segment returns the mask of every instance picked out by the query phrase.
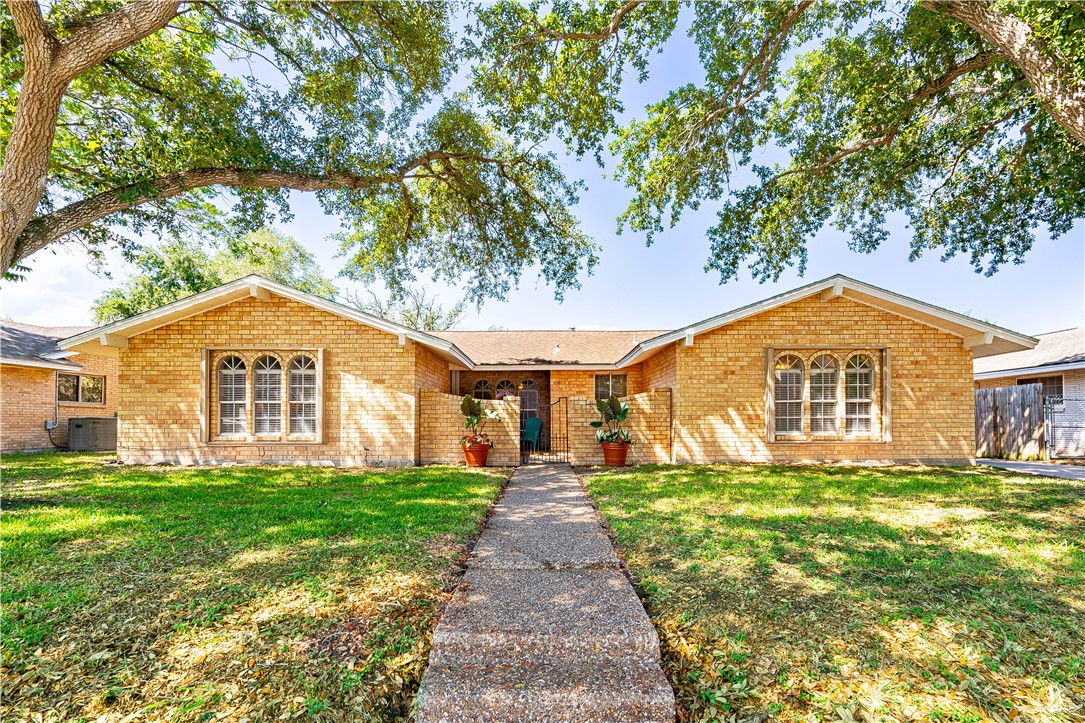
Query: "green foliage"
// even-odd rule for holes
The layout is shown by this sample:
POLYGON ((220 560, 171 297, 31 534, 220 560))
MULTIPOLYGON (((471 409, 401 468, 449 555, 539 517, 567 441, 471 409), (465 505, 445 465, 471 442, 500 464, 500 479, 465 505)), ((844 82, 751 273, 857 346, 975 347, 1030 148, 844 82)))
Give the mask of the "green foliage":
POLYGON ((495 410, 483 408, 481 401, 474 398, 470 395, 466 395, 461 402, 460 409, 465 418, 464 428, 468 431, 460 440, 462 445, 486 444, 492 447, 493 443, 484 431, 488 421, 498 421, 502 419, 495 410))
POLYGON ((595 438, 601 443, 618 443, 632 445, 633 441, 631 433, 626 429, 622 427, 628 416, 629 409, 628 404, 614 395, 609 398, 596 400, 597 409, 600 413, 600 420, 588 423, 590 426, 596 429, 595 438))
POLYGON ((393 295, 384 300, 370 290, 368 300, 348 290, 345 294, 346 301, 363 311, 388 320, 416 329, 428 331, 451 329, 460 321, 466 312, 466 302, 462 300, 446 310, 436 298, 430 297, 424 287, 407 287, 399 297, 393 295))
POLYGON ((271 230, 260 230, 247 235, 232 248, 211 252, 195 242, 179 239, 168 242, 159 247, 148 247, 141 250, 133 260, 140 271, 115 288, 108 290, 96 300, 93 307, 96 321, 103 323, 129 317, 251 274, 257 274, 309 293, 331 299, 337 295, 337 289, 323 274, 313 255, 292 238, 271 230))
MULTIPOLYGON (((506 294, 527 267, 537 267, 559 295, 577 285, 577 274, 596 263, 596 246, 583 233, 570 208, 576 204, 578 184, 568 181, 554 156, 536 152, 532 138, 500 132, 465 99, 452 98, 447 85, 464 59, 453 28, 453 2, 379 2, 347 3, 238 0, 184 5, 169 27, 121 50, 75 78, 60 110, 41 215, 119 187, 128 200, 147 192, 153 180, 191 169, 236 169, 289 172, 319 179, 342 177, 353 179, 340 188, 318 192, 324 210, 342 217, 348 230, 339 237, 350 279, 383 279, 399 293, 420 269, 432 268, 439 277, 455 282, 465 274, 472 301, 506 294)), ((95 254, 113 244, 134 252, 133 234, 183 235, 197 229, 214 238, 235 238, 289 215, 287 188, 226 188, 210 185, 110 214, 69 236, 95 254)), ((0 76, 12 79, 0 89, 0 152, 7 150, 24 61, 9 12, 0 14, 0 76)), ((46 4, 46 19, 57 31, 120 7, 123 2, 65 2, 46 4)))
MULTIPOLYGON (((976 270, 991 274, 1006 263, 1021 263, 1041 226, 1056 237, 1085 215, 1085 153, 1034 94, 1021 68, 996 52, 977 32, 955 19, 918 5, 898 8, 877 0, 848 3, 685 2, 705 78, 680 84, 624 126, 619 117, 623 72, 633 69, 642 80, 649 55, 662 51, 678 16, 678 3, 646 3, 629 10, 614 33, 602 32, 624 3, 522 5, 501 2, 481 14, 477 84, 506 124, 529 127, 539 137, 553 133, 577 154, 600 153, 610 138, 617 174, 635 193, 618 226, 644 233, 650 244, 689 211, 710 202, 718 209, 717 223, 707 232, 712 247, 705 266, 727 282, 748 265, 756 279, 776 279, 788 266, 806 267, 808 241, 828 225, 847 235, 852 249, 866 253, 880 246, 903 213, 913 230, 911 258, 930 252, 967 255, 976 270), (780 149, 788 159, 775 165, 762 160, 766 149, 780 149), (757 182, 732 189, 739 171, 757 182)), ((1085 10, 1080 3, 1002 0, 999 7, 1027 21, 1069 75, 1085 78, 1085 10)))

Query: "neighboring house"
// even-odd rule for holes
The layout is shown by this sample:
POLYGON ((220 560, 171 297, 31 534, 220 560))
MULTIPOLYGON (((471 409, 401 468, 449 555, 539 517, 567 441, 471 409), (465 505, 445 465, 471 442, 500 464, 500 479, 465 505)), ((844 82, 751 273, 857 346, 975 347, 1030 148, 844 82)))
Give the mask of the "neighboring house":
POLYGON ((974 363, 975 388, 987 388, 1041 383, 1048 416, 1047 422, 1048 444, 1053 455, 1060 457, 1085 457, 1085 328, 1080 327, 1036 335, 1038 342, 1032 349, 985 358, 978 358, 974 363))
POLYGON ((547 447, 577 465, 602 460, 588 423, 597 417, 593 399, 613 393, 629 399, 634 462, 913 460, 964 464, 974 457, 972 358, 1031 349, 1035 339, 839 275, 674 331, 419 332, 254 275, 60 342, 65 350, 112 355, 120 360, 119 458, 126 462, 224 463, 237 461, 351 465, 424 463, 460 460, 457 442, 464 422, 457 412, 460 394, 475 392, 504 417, 490 428, 497 442, 490 463, 518 464, 520 417, 547 416, 547 447))
POLYGON ((117 410, 117 359, 63 350, 56 345, 59 340, 94 327, 47 327, 4 321, 0 325, 0 452, 62 448, 68 444, 68 419, 113 417, 117 410), (55 424, 51 435, 46 423, 55 424))

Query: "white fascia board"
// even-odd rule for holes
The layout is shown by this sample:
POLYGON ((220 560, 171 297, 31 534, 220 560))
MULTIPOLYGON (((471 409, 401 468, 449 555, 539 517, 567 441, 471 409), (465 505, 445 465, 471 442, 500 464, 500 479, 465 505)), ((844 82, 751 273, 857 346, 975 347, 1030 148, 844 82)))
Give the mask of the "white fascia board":
POLYGON ((73 363, 62 363, 45 359, 37 360, 17 359, 4 357, 0 357, 0 364, 4 365, 53 370, 61 371, 78 372, 83 366, 73 363))
POLYGON ((985 380, 1006 377, 1031 376, 1042 376, 1064 371, 1069 371, 1085 369, 1085 361, 1079 361, 1060 364, 1054 364, 1042 366, 1035 366, 975 373, 974 380, 985 380))

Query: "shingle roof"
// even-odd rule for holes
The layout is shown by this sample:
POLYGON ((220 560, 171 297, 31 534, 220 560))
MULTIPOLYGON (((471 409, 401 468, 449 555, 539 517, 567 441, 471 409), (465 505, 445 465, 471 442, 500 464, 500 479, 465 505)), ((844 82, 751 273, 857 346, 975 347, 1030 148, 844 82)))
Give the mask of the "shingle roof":
POLYGON ((1085 364, 1085 328, 1079 327, 1042 334, 1035 334, 1040 341, 1033 349, 977 359, 974 362, 974 374, 986 374, 1004 370, 1024 369, 1066 364, 1079 363, 1085 364))
POLYGON ((657 330, 621 331, 576 331, 572 330, 530 331, 502 330, 498 331, 456 331, 430 332, 435 336, 452 342, 478 365, 519 365, 523 364, 542 365, 608 365, 614 363, 641 342, 666 332, 657 330))
POLYGON ((36 362, 41 361, 48 361, 59 364, 66 364, 78 369, 78 364, 60 359, 47 360, 44 355, 63 351, 57 346, 57 341, 94 328, 93 326, 76 326, 48 327, 3 320, 0 324, 0 355, 7 359, 36 362))

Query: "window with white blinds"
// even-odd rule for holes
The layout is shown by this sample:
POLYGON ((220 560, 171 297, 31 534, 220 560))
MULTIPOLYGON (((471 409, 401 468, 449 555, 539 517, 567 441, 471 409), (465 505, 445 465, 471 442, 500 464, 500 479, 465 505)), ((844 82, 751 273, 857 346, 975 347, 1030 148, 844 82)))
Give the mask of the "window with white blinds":
POLYGON ((282 429, 282 366, 277 358, 270 356, 263 356, 258 359, 254 366, 253 384, 254 404, 254 433, 258 435, 279 435, 282 429))
POLYGON ((316 435, 318 426, 318 399, 317 366, 313 359, 307 356, 297 356, 290 362, 288 378, 289 410, 289 430, 291 435, 316 435))
POLYGON ((246 424, 247 393, 246 367, 244 361, 239 356, 228 356, 219 361, 218 371, 219 433, 223 435, 240 435, 247 433, 246 424))

